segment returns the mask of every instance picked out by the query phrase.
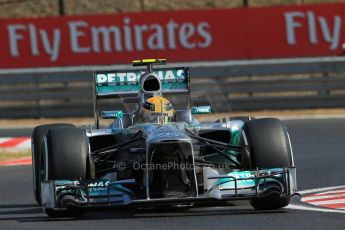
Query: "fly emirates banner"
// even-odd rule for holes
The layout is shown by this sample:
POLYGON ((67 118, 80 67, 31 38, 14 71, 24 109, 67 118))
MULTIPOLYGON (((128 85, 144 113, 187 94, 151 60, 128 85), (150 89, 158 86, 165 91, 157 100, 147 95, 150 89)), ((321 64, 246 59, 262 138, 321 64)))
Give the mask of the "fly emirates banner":
POLYGON ((75 16, 0 20, 0 68, 18 68, 93 65, 107 65, 127 63, 134 59, 151 58, 167 58, 169 62, 233 60, 272 58, 302 57, 325 56, 336 56, 342 54, 342 46, 345 42, 345 3, 330 4, 253 8, 218 9, 214 10, 194 10, 162 12, 127 13, 85 16, 75 16))

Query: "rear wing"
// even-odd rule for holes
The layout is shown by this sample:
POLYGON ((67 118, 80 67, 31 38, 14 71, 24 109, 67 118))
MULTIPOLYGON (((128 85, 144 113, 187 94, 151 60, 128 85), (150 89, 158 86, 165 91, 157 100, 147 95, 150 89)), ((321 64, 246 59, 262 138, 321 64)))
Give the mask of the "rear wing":
MULTIPOLYGON (((140 77, 146 72, 142 70, 122 70, 118 71, 97 72, 94 74, 95 90, 95 98, 109 98, 116 97, 121 95, 126 96, 135 96, 138 94, 140 87, 139 83, 140 77)), ((154 69, 153 73, 157 74, 161 82, 162 90, 163 94, 166 93, 189 93, 190 89, 190 83, 189 68, 185 67, 179 67, 175 68, 162 68, 154 69)))
MULTIPOLYGON (((129 70, 94 72, 94 82, 93 103, 93 107, 96 126, 98 129, 99 125, 99 113, 97 103, 98 99, 106 98, 129 97, 135 97, 139 94, 140 86, 140 79, 143 74, 147 73, 148 69, 147 71, 141 69, 135 70, 129 70)), ((178 67, 174 68, 158 68, 153 70, 149 72, 157 75, 160 80, 161 84, 161 89, 163 94, 190 94, 190 73, 188 67, 178 67)), ((190 99, 188 96, 188 105, 190 105, 190 99)))

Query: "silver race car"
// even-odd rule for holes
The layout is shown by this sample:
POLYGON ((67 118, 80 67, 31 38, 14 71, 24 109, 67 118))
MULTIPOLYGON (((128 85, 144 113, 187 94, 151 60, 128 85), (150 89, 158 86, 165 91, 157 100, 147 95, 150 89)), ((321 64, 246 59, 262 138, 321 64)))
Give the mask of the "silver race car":
POLYGON ((35 199, 49 217, 64 216, 78 216, 95 207, 110 207, 129 206, 141 208, 182 207, 187 208, 200 203, 215 204, 236 200, 248 200, 255 209, 277 209, 288 205, 292 195, 296 194, 296 173, 288 131, 283 123, 277 119, 271 118, 256 119, 251 117, 229 117, 206 123, 201 123, 196 120, 194 115, 211 113, 211 106, 191 106, 189 69, 185 67, 171 68, 157 68, 153 69, 154 65, 163 65, 166 61, 162 59, 147 59, 133 62, 134 69, 103 72, 95 72, 94 77, 94 103, 95 125, 79 127, 69 124, 49 124, 36 127, 32 135, 33 181, 35 199), (120 98, 126 109, 115 109, 102 110, 99 102, 103 99, 112 101, 120 98), (106 126, 101 125, 105 121, 112 121, 106 126), (132 110, 128 111, 129 105, 133 106, 132 110))

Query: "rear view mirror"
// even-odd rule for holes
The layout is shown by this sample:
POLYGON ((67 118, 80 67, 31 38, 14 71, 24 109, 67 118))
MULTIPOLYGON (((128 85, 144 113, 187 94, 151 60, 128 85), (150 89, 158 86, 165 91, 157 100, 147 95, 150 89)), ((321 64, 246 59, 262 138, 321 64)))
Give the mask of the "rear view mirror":
POLYGON ((101 118, 106 119, 122 119, 123 115, 123 112, 120 110, 116 110, 114 111, 102 111, 101 114, 101 118))
POLYGON ((198 114, 210 114, 211 112, 211 106, 193 106, 192 109, 192 111, 191 111, 193 115, 198 114))

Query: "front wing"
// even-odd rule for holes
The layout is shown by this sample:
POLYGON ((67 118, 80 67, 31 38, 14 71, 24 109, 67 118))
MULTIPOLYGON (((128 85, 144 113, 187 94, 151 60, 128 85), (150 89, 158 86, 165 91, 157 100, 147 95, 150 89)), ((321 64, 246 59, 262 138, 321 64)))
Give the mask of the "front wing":
POLYGON ((136 182, 132 180, 113 181, 107 180, 97 180, 85 182, 60 180, 41 181, 42 203, 43 208, 62 209, 72 206, 84 208, 91 207, 141 206, 147 206, 169 204, 184 204, 190 202, 196 203, 201 202, 244 200, 249 200, 255 198, 264 197, 269 195, 273 192, 278 193, 282 196, 292 196, 297 194, 296 173, 296 168, 281 168, 262 170, 233 172, 225 175, 220 175, 217 170, 205 167, 203 171, 204 178, 203 187, 204 191, 198 191, 193 196, 181 197, 151 198, 147 194, 147 197, 138 199, 133 192, 126 185, 136 182))

